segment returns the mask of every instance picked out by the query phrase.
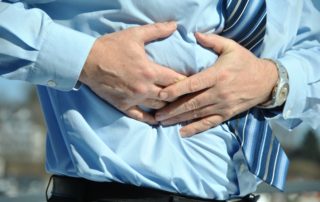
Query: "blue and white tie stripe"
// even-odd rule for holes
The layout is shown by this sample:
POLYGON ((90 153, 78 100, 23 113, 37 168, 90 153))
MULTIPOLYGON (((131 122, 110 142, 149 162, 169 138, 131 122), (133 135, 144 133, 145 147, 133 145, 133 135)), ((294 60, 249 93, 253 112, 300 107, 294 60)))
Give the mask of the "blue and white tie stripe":
POLYGON ((226 37, 231 38, 236 41, 240 44, 253 52, 257 52, 263 40, 265 34, 266 26, 266 6, 264 0, 255 0, 257 1, 249 0, 222 0, 223 4, 225 20, 225 26, 222 35, 226 37))
POLYGON ((250 110, 239 115, 230 121, 228 122, 231 129, 236 135, 241 145, 243 152, 248 164, 249 170, 254 174, 267 183, 278 188, 278 189, 283 190, 285 184, 289 162, 289 161, 283 149, 280 144, 276 138, 272 133, 272 131, 268 123, 264 118, 270 116, 265 114, 268 112, 256 108, 250 110))
MULTIPOLYGON (((280 189, 283 190, 284 188, 289 162, 287 157, 279 142, 273 134, 271 129, 265 117, 270 116, 273 112, 256 108, 250 110, 239 115, 228 122, 230 129, 236 134, 248 164, 249 170, 258 177, 267 183, 280 189)), ((223 0, 222 8, 224 9, 225 23, 225 27, 221 34, 223 36, 230 38, 234 40, 254 53, 255 53, 258 57, 265 33, 266 29, 266 22, 267 18, 266 11, 266 5, 265 0, 223 0)))

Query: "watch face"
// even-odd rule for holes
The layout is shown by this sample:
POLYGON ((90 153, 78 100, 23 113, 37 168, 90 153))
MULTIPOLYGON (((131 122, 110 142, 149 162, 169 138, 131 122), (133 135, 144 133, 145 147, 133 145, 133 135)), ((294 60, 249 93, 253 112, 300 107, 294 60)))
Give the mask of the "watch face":
POLYGON ((279 95, 278 99, 279 97, 278 101, 279 103, 277 104, 281 105, 286 101, 288 94, 289 90, 289 86, 287 83, 283 85, 280 91, 279 95))

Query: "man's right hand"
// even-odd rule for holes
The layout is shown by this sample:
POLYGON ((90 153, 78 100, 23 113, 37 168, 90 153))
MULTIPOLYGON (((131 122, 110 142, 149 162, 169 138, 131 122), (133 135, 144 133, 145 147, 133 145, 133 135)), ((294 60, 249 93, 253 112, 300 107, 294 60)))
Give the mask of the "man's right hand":
POLYGON ((176 30, 177 26, 175 22, 169 23, 159 23, 130 28, 125 30, 105 35, 97 39, 90 52, 80 76, 80 81, 85 84, 100 97, 105 100, 118 109, 134 119, 153 124, 157 123, 153 116, 140 109, 137 105, 142 105, 149 108, 158 109, 164 106, 165 102, 159 100, 159 93, 161 89, 180 80, 186 78, 182 75, 177 73, 170 69, 152 62, 147 57, 144 47, 145 43, 170 36, 176 30))

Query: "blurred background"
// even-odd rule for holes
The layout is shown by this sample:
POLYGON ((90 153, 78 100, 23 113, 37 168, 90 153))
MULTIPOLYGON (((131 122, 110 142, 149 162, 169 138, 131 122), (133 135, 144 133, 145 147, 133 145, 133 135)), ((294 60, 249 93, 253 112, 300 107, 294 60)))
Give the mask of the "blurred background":
MULTIPOLYGON (((45 136, 46 130, 36 94, 35 90, 32 86, 22 82, 5 80, 0 78, 0 180, 0 202, 26 201, 35 202, 45 201, 45 190, 48 178, 44 168, 45 136)), ((258 193, 262 193, 260 202, 284 202, 289 201, 300 202, 320 202, 320 130, 312 130, 306 126, 302 125, 290 133, 278 129, 279 138, 286 150, 291 162, 289 172, 287 187, 284 193, 275 192, 275 190, 265 185, 260 186, 258 193)))

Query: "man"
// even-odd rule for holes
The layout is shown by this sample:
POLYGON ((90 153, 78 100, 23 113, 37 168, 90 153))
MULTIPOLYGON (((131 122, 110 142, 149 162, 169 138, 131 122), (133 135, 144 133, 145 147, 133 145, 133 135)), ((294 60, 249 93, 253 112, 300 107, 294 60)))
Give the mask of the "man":
MULTIPOLYGON (((214 35, 204 35, 199 33, 220 33, 224 30, 223 1, 204 0, 168 1, 126 1, 122 0, 108 1, 39 1, 19 3, 0 3, 0 36, 1 42, 0 72, 5 78, 25 80, 38 85, 38 90, 48 129, 46 169, 55 176, 53 196, 49 201, 167 201, 171 200, 196 201, 213 199, 224 200, 245 195, 254 191, 260 181, 249 169, 236 135, 228 124, 222 122, 256 105, 270 106, 268 102, 278 79, 277 66, 272 61, 259 59, 236 42, 214 35), (181 138, 180 134, 189 136, 202 131, 191 138, 181 138), (160 109, 154 118, 151 109, 160 109), (172 192, 180 195, 170 194, 162 191, 172 192), (108 183, 112 181, 127 184, 108 183)), ((261 51, 261 57, 276 59, 285 66, 289 77, 290 92, 284 107, 284 116, 275 117, 273 122, 288 125, 297 119, 308 120, 317 110, 314 105, 319 97, 317 89, 320 76, 315 70, 319 51, 319 29, 316 23, 320 15, 311 2, 289 1, 276 2, 271 0, 266 2, 268 10, 267 33, 261 51)))

